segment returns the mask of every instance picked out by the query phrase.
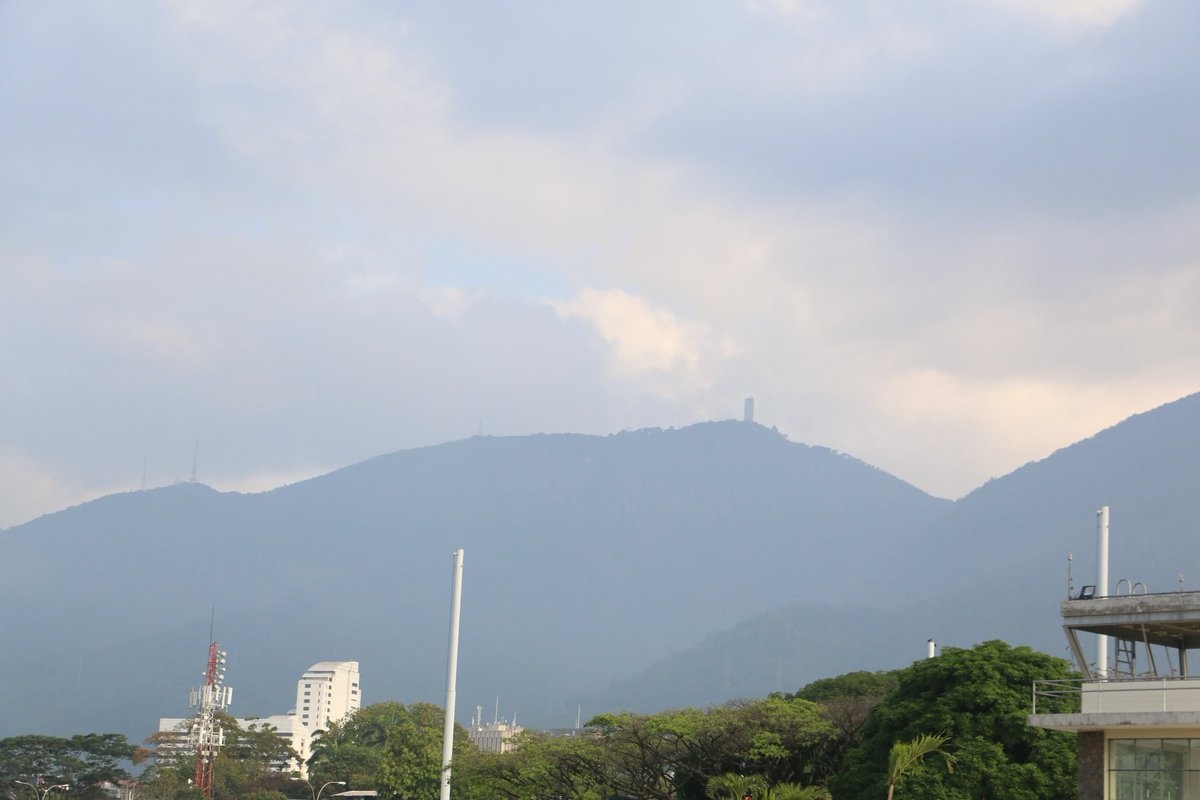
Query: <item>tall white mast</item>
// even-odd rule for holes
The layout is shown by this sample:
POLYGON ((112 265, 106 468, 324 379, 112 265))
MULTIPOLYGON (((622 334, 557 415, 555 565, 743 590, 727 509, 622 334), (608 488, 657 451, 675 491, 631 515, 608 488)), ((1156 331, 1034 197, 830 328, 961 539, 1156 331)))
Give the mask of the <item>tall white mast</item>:
MULTIPOLYGON (((1097 511, 1098 523, 1098 569, 1096 595, 1100 597, 1108 597, 1109 573, 1109 506, 1103 506, 1097 511)), ((1108 647, 1106 635, 1097 635, 1097 655, 1096 659, 1097 673, 1102 679, 1107 678, 1108 647)))
POLYGON ((440 792, 440 800, 449 800, 451 771, 450 767, 453 751, 453 744, 455 717, 457 658, 461 596, 461 587, 464 551, 460 548, 454 552, 454 565, 448 657, 447 684, 442 762, 443 771, 440 792))

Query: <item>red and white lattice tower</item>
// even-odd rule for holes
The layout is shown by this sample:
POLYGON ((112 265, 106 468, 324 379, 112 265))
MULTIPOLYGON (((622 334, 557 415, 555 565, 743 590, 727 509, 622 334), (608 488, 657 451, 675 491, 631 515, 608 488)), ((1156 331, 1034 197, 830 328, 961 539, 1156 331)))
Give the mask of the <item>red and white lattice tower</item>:
POLYGON ((195 750, 195 768, 193 785, 201 791, 204 797, 211 798, 213 793, 213 768, 217 753, 224 744, 224 733, 216 716, 218 712, 224 712, 231 702, 232 688, 223 686, 226 653, 219 650, 216 641, 210 644, 204 685, 190 693, 190 705, 195 711, 189 733, 189 743, 195 750))

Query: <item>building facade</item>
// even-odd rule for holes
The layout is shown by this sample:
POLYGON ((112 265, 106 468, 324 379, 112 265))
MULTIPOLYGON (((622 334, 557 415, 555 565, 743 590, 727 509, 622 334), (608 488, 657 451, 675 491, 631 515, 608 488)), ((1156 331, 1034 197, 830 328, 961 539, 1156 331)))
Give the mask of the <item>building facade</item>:
POLYGON ((1073 732, 1077 737, 1079 800, 1200 800, 1200 676, 1190 672, 1189 653, 1200 646, 1200 592, 1147 593, 1097 597, 1086 586, 1079 596, 1061 603, 1064 630, 1082 679, 1077 681, 1042 681, 1034 686, 1034 709, 1027 721, 1036 727, 1073 732), (1104 637, 1098 640, 1096 665, 1087 659, 1080 634, 1104 637), (1060 706, 1067 702, 1073 707, 1069 713, 1039 713, 1038 703, 1060 706))
MULTIPOLYGON (((307 777, 307 761, 311 754, 313 741, 319 732, 327 729, 329 724, 343 720, 362 706, 358 661, 325 661, 312 665, 297 682, 295 708, 287 713, 258 718, 237 718, 236 723, 246 731, 253 727, 260 730, 269 725, 277 735, 287 741, 298 756, 298 760, 274 765, 279 771, 296 772, 302 777, 307 777)), ((161 718, 158 730, 167 740, 159 749, 166 758, 189 757, 187 734, 191 718, 161 718), (170 735, 179 735, 178 744, 170 735)))
POLYGON ((361 699, 359 665, 358 661, 324 661, 313 665, 303 674, 297 683, 293 744, 303 763, 311 756, 311 745, 316 733, 327 729, 331 723, 341 721, 361 707, 361 699))

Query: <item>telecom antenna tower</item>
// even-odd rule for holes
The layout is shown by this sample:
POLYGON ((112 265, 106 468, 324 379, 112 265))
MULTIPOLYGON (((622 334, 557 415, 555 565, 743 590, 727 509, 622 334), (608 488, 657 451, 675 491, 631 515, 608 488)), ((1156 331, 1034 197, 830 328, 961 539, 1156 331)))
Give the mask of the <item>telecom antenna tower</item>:
POLYGON ((194 787, 200 790, 205 798, 211 798, 213 794, 213 769, 217 752, 224 744, 224 733, 216 717, 217 712, 224 712, 231 703, 232 688, 223 686, 226 652, 218 649, 217 642, 210 642, 204 685, 190 693, 189 704, 195 711, 189 734, 189 743, 195 750, 194 787))

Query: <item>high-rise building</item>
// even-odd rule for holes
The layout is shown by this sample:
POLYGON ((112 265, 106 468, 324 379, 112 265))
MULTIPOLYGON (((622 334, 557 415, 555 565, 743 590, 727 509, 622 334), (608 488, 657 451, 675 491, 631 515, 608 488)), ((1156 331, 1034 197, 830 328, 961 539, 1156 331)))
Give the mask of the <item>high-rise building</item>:
POLYGON ((359 682, 359 663, 355 661, 325 661, 312 665, 302 676, 297 684, 295 715, 293 727, 293 746, 300 755, 302 763, 310 756, 312 738, 316 732, 326 730, 331 722, 339 722, 361 707, 361 696, 359 682))

